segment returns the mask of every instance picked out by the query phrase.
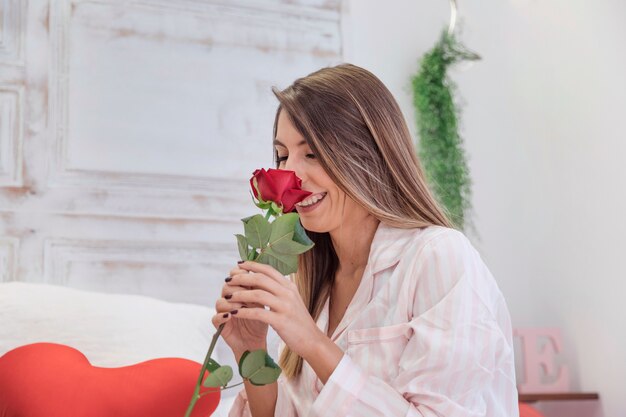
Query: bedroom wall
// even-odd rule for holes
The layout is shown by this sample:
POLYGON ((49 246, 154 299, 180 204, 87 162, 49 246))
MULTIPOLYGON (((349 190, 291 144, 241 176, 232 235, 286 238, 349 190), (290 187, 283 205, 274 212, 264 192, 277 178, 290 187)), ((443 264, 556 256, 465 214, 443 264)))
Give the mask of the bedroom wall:
POLYGON ((44 282, 106 292, 133 293, 212 306, 227 273, 239 259, 233 235, 243 229, 239 219, 254 212, 248 192, 248 179, 254 168, 272 165, 271 132, 276 104, 270 89, 274 85, 284 88, 296 78, 341 60, 340 0, 248 0, 222 1, 152 0, 148 1, 30 0, 2 0, 0 4, 0 180, 0 281, 44 282))
MULTIPOLYGON (((251 213, 246 182, 251 169, 270 164, 269 140, 275 105, 268 87, 283 86, 319 67, 345 60, 370 69, 391 88, 415 133, 409 78, 416 71, 418 58, 432 45, 448 20, 448 2, 351 0, 243 1, 1 0, 0 39, 0 281, 46 282, 107 292, 125 292, 204 304, 215 298, 223 276, 237 258, 232 234, 241 226, 238 219, 251 213)), ((626 369, 620 354, 626 351, 621 295, 626 291, 626 280, 619 264, 624 246, 626 196, 619 157, 626 151, 620 120, 626 104, 624 25, 626 3, 616 0, 585 2, 488 1, 460 3, 464 42, 483 56, 483 61, 453 70, 464 104, 462 124, 474 182, 475 233, 470 236, 493 272, 508 301, 515 326, 558 326, 566 338, 563 361, 571 368, 573 390, 600 392, 605 417, 626 415, 626 406, 620 392, 626 369)))
MULTIPOLYGON (((602 410, 582 403, 571 405, 566 413, 545 415, 572 415, 574 411, 590 416, 626 416, 626 402, 621 391, 626 373, 623 295, 626 291, 626 277, 621 263, 624 250, 626 198, 622 158, 626 150, 623 122, 626 105, 626 51, 624 47, 626 3, 619 0, 587 2, 512 0, 458 1, 463 24, 462 41, 484 57, 474 65, 461 65, 452 71, 463 105, 462 127, 473 180, 473 204, 477 233, 469 234, 496 278, 508 302, 515 327, 559 327, 563 333, 565 353, 559 358, 570 368, 572 390, 600 393, 602 410)), ((347 0, 344 5, 344 39, 346 59, 372 70, 390 87, 415 131, 409 80, 417 69, 417 59, 432 46, 449 19, 448 1, 426 2, 395 0, 390 8, 388 3, 371 0, 347 0)), ((555 413, 546 403, 543 410, 555 413)))

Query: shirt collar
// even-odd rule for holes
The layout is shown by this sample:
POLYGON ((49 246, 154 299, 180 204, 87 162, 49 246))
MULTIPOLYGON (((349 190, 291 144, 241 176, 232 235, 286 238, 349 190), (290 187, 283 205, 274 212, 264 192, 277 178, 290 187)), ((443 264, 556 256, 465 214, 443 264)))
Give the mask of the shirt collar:
MULTIPOLYGON (((376 274, 397 264, 404 253, 403 251, 414 237, 415 233, 415 229, 406 229, 396 228, 379 222, 371 245, 367 264, 360 283, 343 317, 332 335, 331 340, 336 340, 347 327, 372 299, 374 286, 374 282, 376 274)), ((322 331, 327 332, 329 299, 327 299, 321 315, 318 320, 318 325, 322 331)))
POLYGON ((415 236, 415 228, 407 229, 397 228, 386 224, 381 221, 378 226, 376 231, 370 248, 370 252, 368 262, 371 266, 371 273, 375 274, 398 263, 404 252, 403 251, 415 236))

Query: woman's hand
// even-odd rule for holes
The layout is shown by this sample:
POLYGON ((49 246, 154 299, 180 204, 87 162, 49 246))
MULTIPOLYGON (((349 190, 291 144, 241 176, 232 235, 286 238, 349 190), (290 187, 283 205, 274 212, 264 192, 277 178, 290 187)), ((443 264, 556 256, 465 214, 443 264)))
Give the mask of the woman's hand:
POLYGON ((256 305, 252 303, 243 303, 234 301, 231 297, 238 292, 244 291, 248 289, 243 287, 232 281, 235 276, 240 275, 249 275, 248 271, 237 267, 231 270, 228 278, 222 289, 222 298, 218 299, 215 306, 217 314, 213 317, 212 322, 217 329, 221 323, 226 323, 222 331, 221 335, 232 350, 238 362, 242 354, 247 350, 266 349, 267 343, 267 339, 268 325, 263 322, 251 320, 230 320, 234 315, 247 308, 262 308, 262 305, 256 305))
POLYGON ((305 358, 309 356, 310 350, 316 346, 314 341, 325 337, 312 318, 303 302, 296 285, 271 266, 248 261, 239 265, 239 269, 251 272, 232 274, 232 280, 228 283, 239 290, 232 292, 232 297, 229 301, 233 305, 240 305, 245 304, 249 308, 241 308, 228 320, 236 322, 238 327, 243 323, 250 323, 249 326, 260 325, 270 325, 287 345, 296 353, 305 358), (268 305, 269 311, 263 307, 268 305))

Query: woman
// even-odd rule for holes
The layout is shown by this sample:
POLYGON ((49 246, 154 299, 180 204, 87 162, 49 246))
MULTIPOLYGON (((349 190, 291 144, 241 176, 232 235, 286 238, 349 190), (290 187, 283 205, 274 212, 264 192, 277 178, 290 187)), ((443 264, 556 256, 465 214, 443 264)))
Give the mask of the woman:
POLYGON ((290 281, 270 266, 245 261, 232 270, 216 306, 215 327, 226 321, 222 335, 239 360, 244 351, 265 348, 268 324, 280 335, 282 351, 279 362, 283 372, 277 383, 259 387, 246 382, 229 416, 446 416, 518 416, 510 319, 503 297, 482 259, 462 233, 455 231, 427 188, 402 112, 389 91, 371 72, 349 64, 318 70, 282 91, 273 90, 280 103, 273 128, 277 168, 295 171, 302 180, 302 188, 313 193, 295 208, 316 247, 300 256, 298 271, 290 281))

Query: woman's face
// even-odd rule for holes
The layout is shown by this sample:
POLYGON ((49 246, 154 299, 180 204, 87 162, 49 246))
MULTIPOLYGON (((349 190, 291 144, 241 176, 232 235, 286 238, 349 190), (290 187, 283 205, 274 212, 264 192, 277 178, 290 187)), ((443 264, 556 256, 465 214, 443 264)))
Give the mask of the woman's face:
POLYGON ((315 232, 331 232, 341 225, 343 217, 349 218, 350 214, 357 206, 331 179, 320 164, 303 137, 292 124, 287 113, 281 110, 278 118, 276 137, 274 144, 277 155, 278 168, 295 171, 296 175, 302 179, 302 189, 314 193, 295 207, 300 215, 301 221, 305 229, 315 232))

